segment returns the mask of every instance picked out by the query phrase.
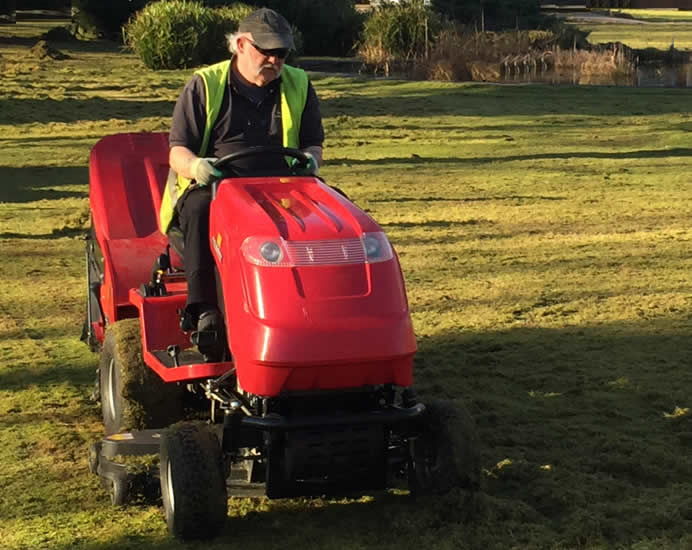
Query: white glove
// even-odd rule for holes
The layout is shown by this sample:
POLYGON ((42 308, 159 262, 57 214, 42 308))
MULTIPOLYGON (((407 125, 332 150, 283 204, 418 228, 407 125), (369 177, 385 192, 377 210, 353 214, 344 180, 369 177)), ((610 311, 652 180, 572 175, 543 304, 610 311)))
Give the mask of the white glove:
POLYGON ((204 158, 200 157, 191 162, 190 168, 190 172, 198 185, 203 186, 209 185, 219 180, 223 177, 223 173, 210 164, 219 159, 212 157, 208 157, 204 158))

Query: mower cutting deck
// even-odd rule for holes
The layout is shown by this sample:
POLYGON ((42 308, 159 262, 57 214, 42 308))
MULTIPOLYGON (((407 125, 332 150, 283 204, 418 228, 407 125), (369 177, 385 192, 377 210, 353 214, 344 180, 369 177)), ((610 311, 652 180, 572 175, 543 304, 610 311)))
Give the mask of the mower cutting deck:
POLYGON ((158 211, 168 174, 166 134, 122 134, 105 137, 91 150, 90 191, 93 226, 87 245, 87 312, 84 337, 94 350, 100 347, 99 385, 106 436, 90 448, 90 468, 105 480, 115 504, 124 503, 137 478, 128 468, 128 456, 144 454, 159 456, 157 468, 145 468, 144 478, 157 480, 170 532, 183 539, 213 537, 224 528, 228 497, 262 489, 269 498, 365 492, 384 489, 404 480, 415 494, 443 492, 453 487, 477 487, 480 471, 473 421, 463 409, 451 402, 418 402, 412 388, 416 345, 399 260, 382 230, 372 218, 316 177, 295 177, 291 172, 258 178, 233 178, 233 164, 251 155, 296 158, 298 167, 308 161, 301 151, 282 148, 255 148, 221 158, 215 165, 227 176, 215 190, 211 208, 209 240, 217 271, 217 290, 225 327, 210 334, 190 332, 180 317, 188 296, 184 275, 184 251, 175 252, 158 226, 158 211), (206 362, 194 344, 209 337, 223 350, 221 362, 206 362))

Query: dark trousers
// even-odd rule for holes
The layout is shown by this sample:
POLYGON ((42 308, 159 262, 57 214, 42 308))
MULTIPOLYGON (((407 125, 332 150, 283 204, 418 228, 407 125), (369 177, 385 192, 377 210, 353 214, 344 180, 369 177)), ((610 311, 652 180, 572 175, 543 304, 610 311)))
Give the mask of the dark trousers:
POLYGON ((213 305, 217 303, 216 283, 213 259, 209 244, 209 224, 210 206, 212 198, 210 187, 196 187, 187 191, 176 204, 179 225, 184 235, 184 266, 188 289, 187 305, 203 303, 213 305))

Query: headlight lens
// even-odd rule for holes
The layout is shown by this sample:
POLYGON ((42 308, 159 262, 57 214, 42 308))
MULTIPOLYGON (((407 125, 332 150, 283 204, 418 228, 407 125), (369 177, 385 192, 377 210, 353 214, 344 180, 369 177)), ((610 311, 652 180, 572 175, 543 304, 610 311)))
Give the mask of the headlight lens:
POLYGON ((374 259, 379 257, 381 253, 382 247, 378 239, 371 235, 366 235, 363 239, 363 243, 367 259, 374 259))
POLYGON ((373 232, 371 233, 364 233, 361 238, 361 241, 365 255, 365 262, 370 263, 383 262, 392 259, 394 255, 393 250, 388 240, 383 232, 373 232))
POLYGON ((282 251, 278 244, 271 241, 267 241, 260 246, 260 253, 263 259, 271 263, 275 263, 280 262, 283 256, 282 251))
POLYGON ((241 251, 246 260, 252 264, 260 266, 271 267, 292 267, 292 263, 286 249, 286 242, 280 237, 258 236, 251 236, 246 239, 241 246, 241 251))

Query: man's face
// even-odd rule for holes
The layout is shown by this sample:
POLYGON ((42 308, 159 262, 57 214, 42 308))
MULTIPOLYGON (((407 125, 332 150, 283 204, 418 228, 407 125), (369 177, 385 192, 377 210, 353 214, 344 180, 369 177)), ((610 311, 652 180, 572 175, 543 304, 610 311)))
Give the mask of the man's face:
POLYGON ((251 38, 243 37, 239 39, 237 48, 238 68, 242 76, 249 82, 258 86, 265 86, 280 76, 288 50, 263 50, 254 44, 251 38))

